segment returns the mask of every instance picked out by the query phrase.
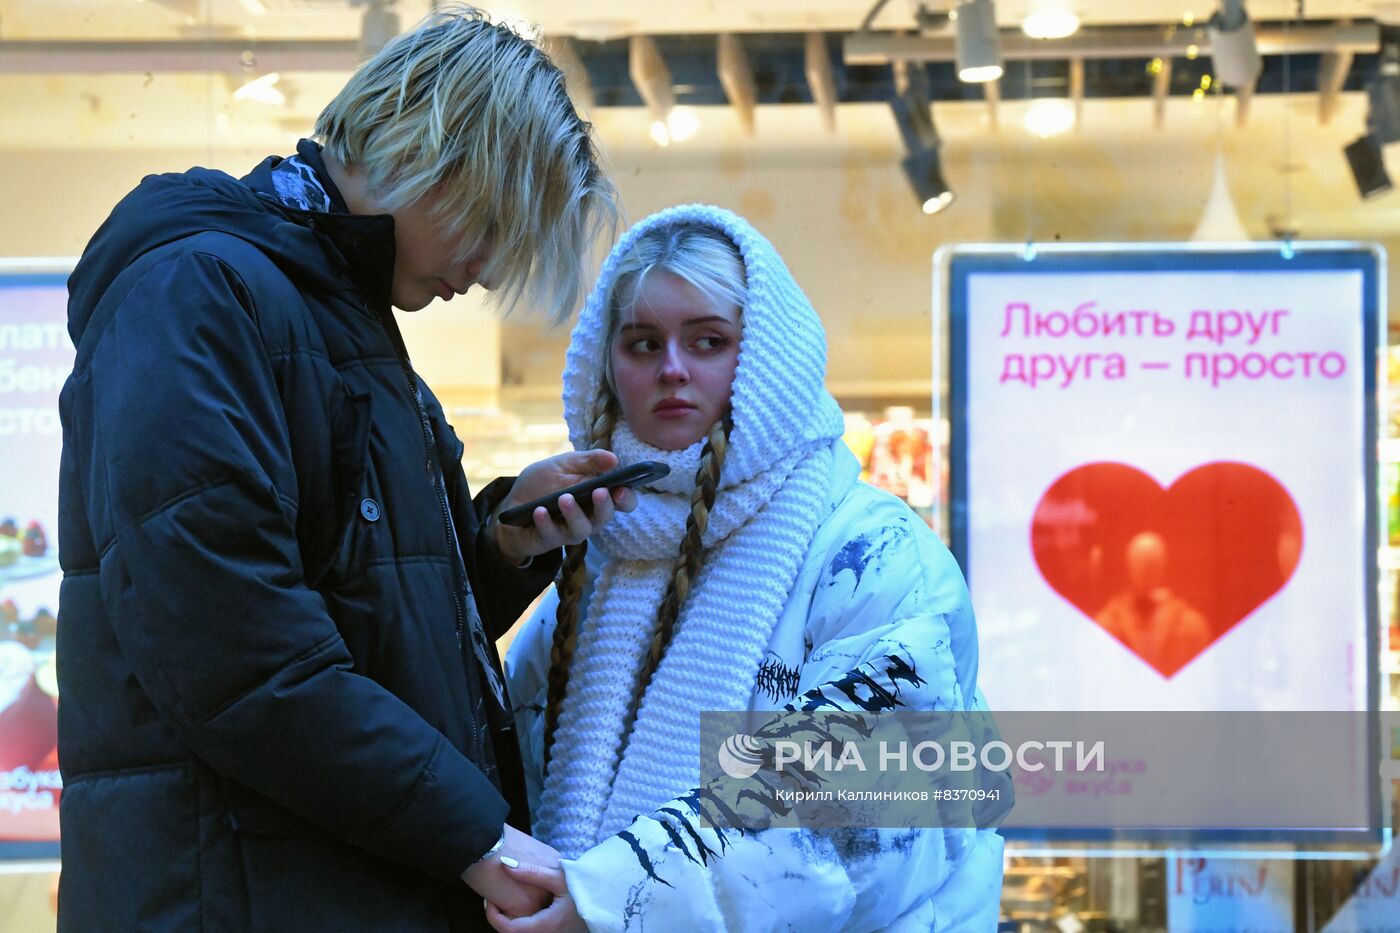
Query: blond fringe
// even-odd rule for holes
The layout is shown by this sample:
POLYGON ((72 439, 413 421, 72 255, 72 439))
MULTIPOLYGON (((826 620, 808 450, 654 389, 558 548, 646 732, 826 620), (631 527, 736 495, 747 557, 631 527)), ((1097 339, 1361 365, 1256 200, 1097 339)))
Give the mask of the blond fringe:
POLYGON ((492 298, 506 313, 522 305, 558 322, 566 319, 581 302, 596 239, 614 237, 618 214, 615 189, 602 171, 589 124, 579 117, 566 91, 563 74, 535 42, 491 21, 485 12, 462 4, 447 4, 365 62, 319 116, 314 134, 333 158, 364 171, 371 192, 388 212, 429 198, 431 210, 446 234, 461 241, 458 259, 464 263, 490 239, 493 251, 482 276, 496 285, 492 298))

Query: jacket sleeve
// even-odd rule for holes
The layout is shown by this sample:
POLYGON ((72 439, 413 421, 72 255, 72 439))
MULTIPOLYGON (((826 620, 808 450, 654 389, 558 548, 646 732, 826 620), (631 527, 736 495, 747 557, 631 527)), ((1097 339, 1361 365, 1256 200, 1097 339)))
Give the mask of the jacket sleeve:
MULTIPOLYGON (((698 789, 636 819, 629 828, 563 865, 581 916, 593 931, 624 930, 633 914, 673 930, 751 930, 992 929, 998 912, 1003 844, 996 833, 945 813, 941 828, 773 828, 758 830, 717 829, 701 815, 706 790, 698 789)), ((807 626, 811 651, 800 675, 799 694, 785 710, 962 710, 981 707, 980 695, 964 695, 954 660, 952 629, 972 622, 965 587, 951 555, 909 514, 909 525, 896 523, 845 538, 818 578, 807 626), (870 702, 876 695, 891 698, 885 705, 870 702), (858 550, 869 559, 852 560, 858 550)), ((998 789, 1009 807, 1010 786, 998 789)))
POLYGON ((486 777, 437 730, 390 692, 358 672, 320 596, 306 585, 296 535, 298 504, 287 422, 269 356, 254 322, 255 304, 237 273, 209 254, 191 253, 158 262, 124 295, 82 374, 90 380, 93 450, 83 452, 85 508, 94 529, 103 529, 100 588, 121 651, 159 714, 210 767, 358 846, 445 880, 453 879, 497 839, 509 807, 486 777))
POLYGON ((474 497, 472 507, 474 522, 474 547, 469 548, 474 592, 489 638, 493 641, 500 639, 515 623, 530 605, 553 580, 561 564, 562 551, 558 549, 535 557, 523 568, 515 566, 502 555, 496 544, 490 515, 510 493, 516 477, 502 477, 491 482, 474 497))
POLYGON ((543 781, 544 718, 552 639, 559 602, 557 588, 551 587, 525 620, 508 648, 504 664, 525 777, 527 794, 531 812, 537 812, 543 781))

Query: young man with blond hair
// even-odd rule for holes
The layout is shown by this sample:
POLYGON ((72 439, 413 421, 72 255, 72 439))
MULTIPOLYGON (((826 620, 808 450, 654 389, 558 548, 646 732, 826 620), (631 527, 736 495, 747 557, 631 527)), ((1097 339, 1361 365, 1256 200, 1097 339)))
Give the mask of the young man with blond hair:
POLYGON ((467 931, 484 927, 483 898, 523 916, 549 897, 510 878, 498 865, 502 854, 549 862, 554 851, 530 838, 511 712, 493 643, 555 575, 559 546, 580 541, 632 503, 629 493, 595 492, 590 511, 566 497, 559 522, 540 509, 531 528, 503 527, 496 513, 616 464, 605 450, 560 455, 470 496, 459 462, 462 446, 410 362, 390 306, 412 312, 481 284, 501 299, 560 320, 577 304, 592 240, 615 216, 614 195, 557 69, 535 45, 467 8, 439 11, 360 68, 291 158, 270 157, 242 179, 203 169, 145 178, 95 234, 70 280, 69 327, 78 355, 62 397, 60 704, 63 858, 60 929, 467 931))

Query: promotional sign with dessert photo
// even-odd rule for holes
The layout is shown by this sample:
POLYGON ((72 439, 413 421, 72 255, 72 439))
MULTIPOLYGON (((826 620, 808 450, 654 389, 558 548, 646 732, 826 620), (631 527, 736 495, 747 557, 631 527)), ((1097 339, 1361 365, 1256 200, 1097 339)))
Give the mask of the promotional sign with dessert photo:
POLYGON ((66 269, 37 267, 22 269, 0 267, 0 444, 8 454, 0 460, 0 859, 45 857, 57 855, 61 788, 56 748, 57 678, 54 658, 60 581, 57 533, 57 486, 61 439, 57 398, 75 357, 66 329, 66 269))

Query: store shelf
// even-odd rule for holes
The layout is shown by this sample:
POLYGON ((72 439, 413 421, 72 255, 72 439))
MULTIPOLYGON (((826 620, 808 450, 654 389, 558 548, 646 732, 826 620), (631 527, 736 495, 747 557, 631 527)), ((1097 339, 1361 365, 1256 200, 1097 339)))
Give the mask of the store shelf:
POLYGON ((1400 674, 1400 652, 1391 651, 1382 653, 1380 658, 1379 669, 1382 674, 1400 674))
POLYGON ((1391 463, 1400 462, 1400 438, 1385 438, 1380 440, 1379 445, 1379 458, 1382 463, 1391 463))
POLYGON ((1381 546, 1379 556, 1379 563, 1382 569, 1395 570, 1400 569, 1400 547, 1381 546))
POLYGON ((1380 772, 1383 777, 1393 779, 1400 779, 1400 760, 1386 760, 1381 763, 1380 772))

